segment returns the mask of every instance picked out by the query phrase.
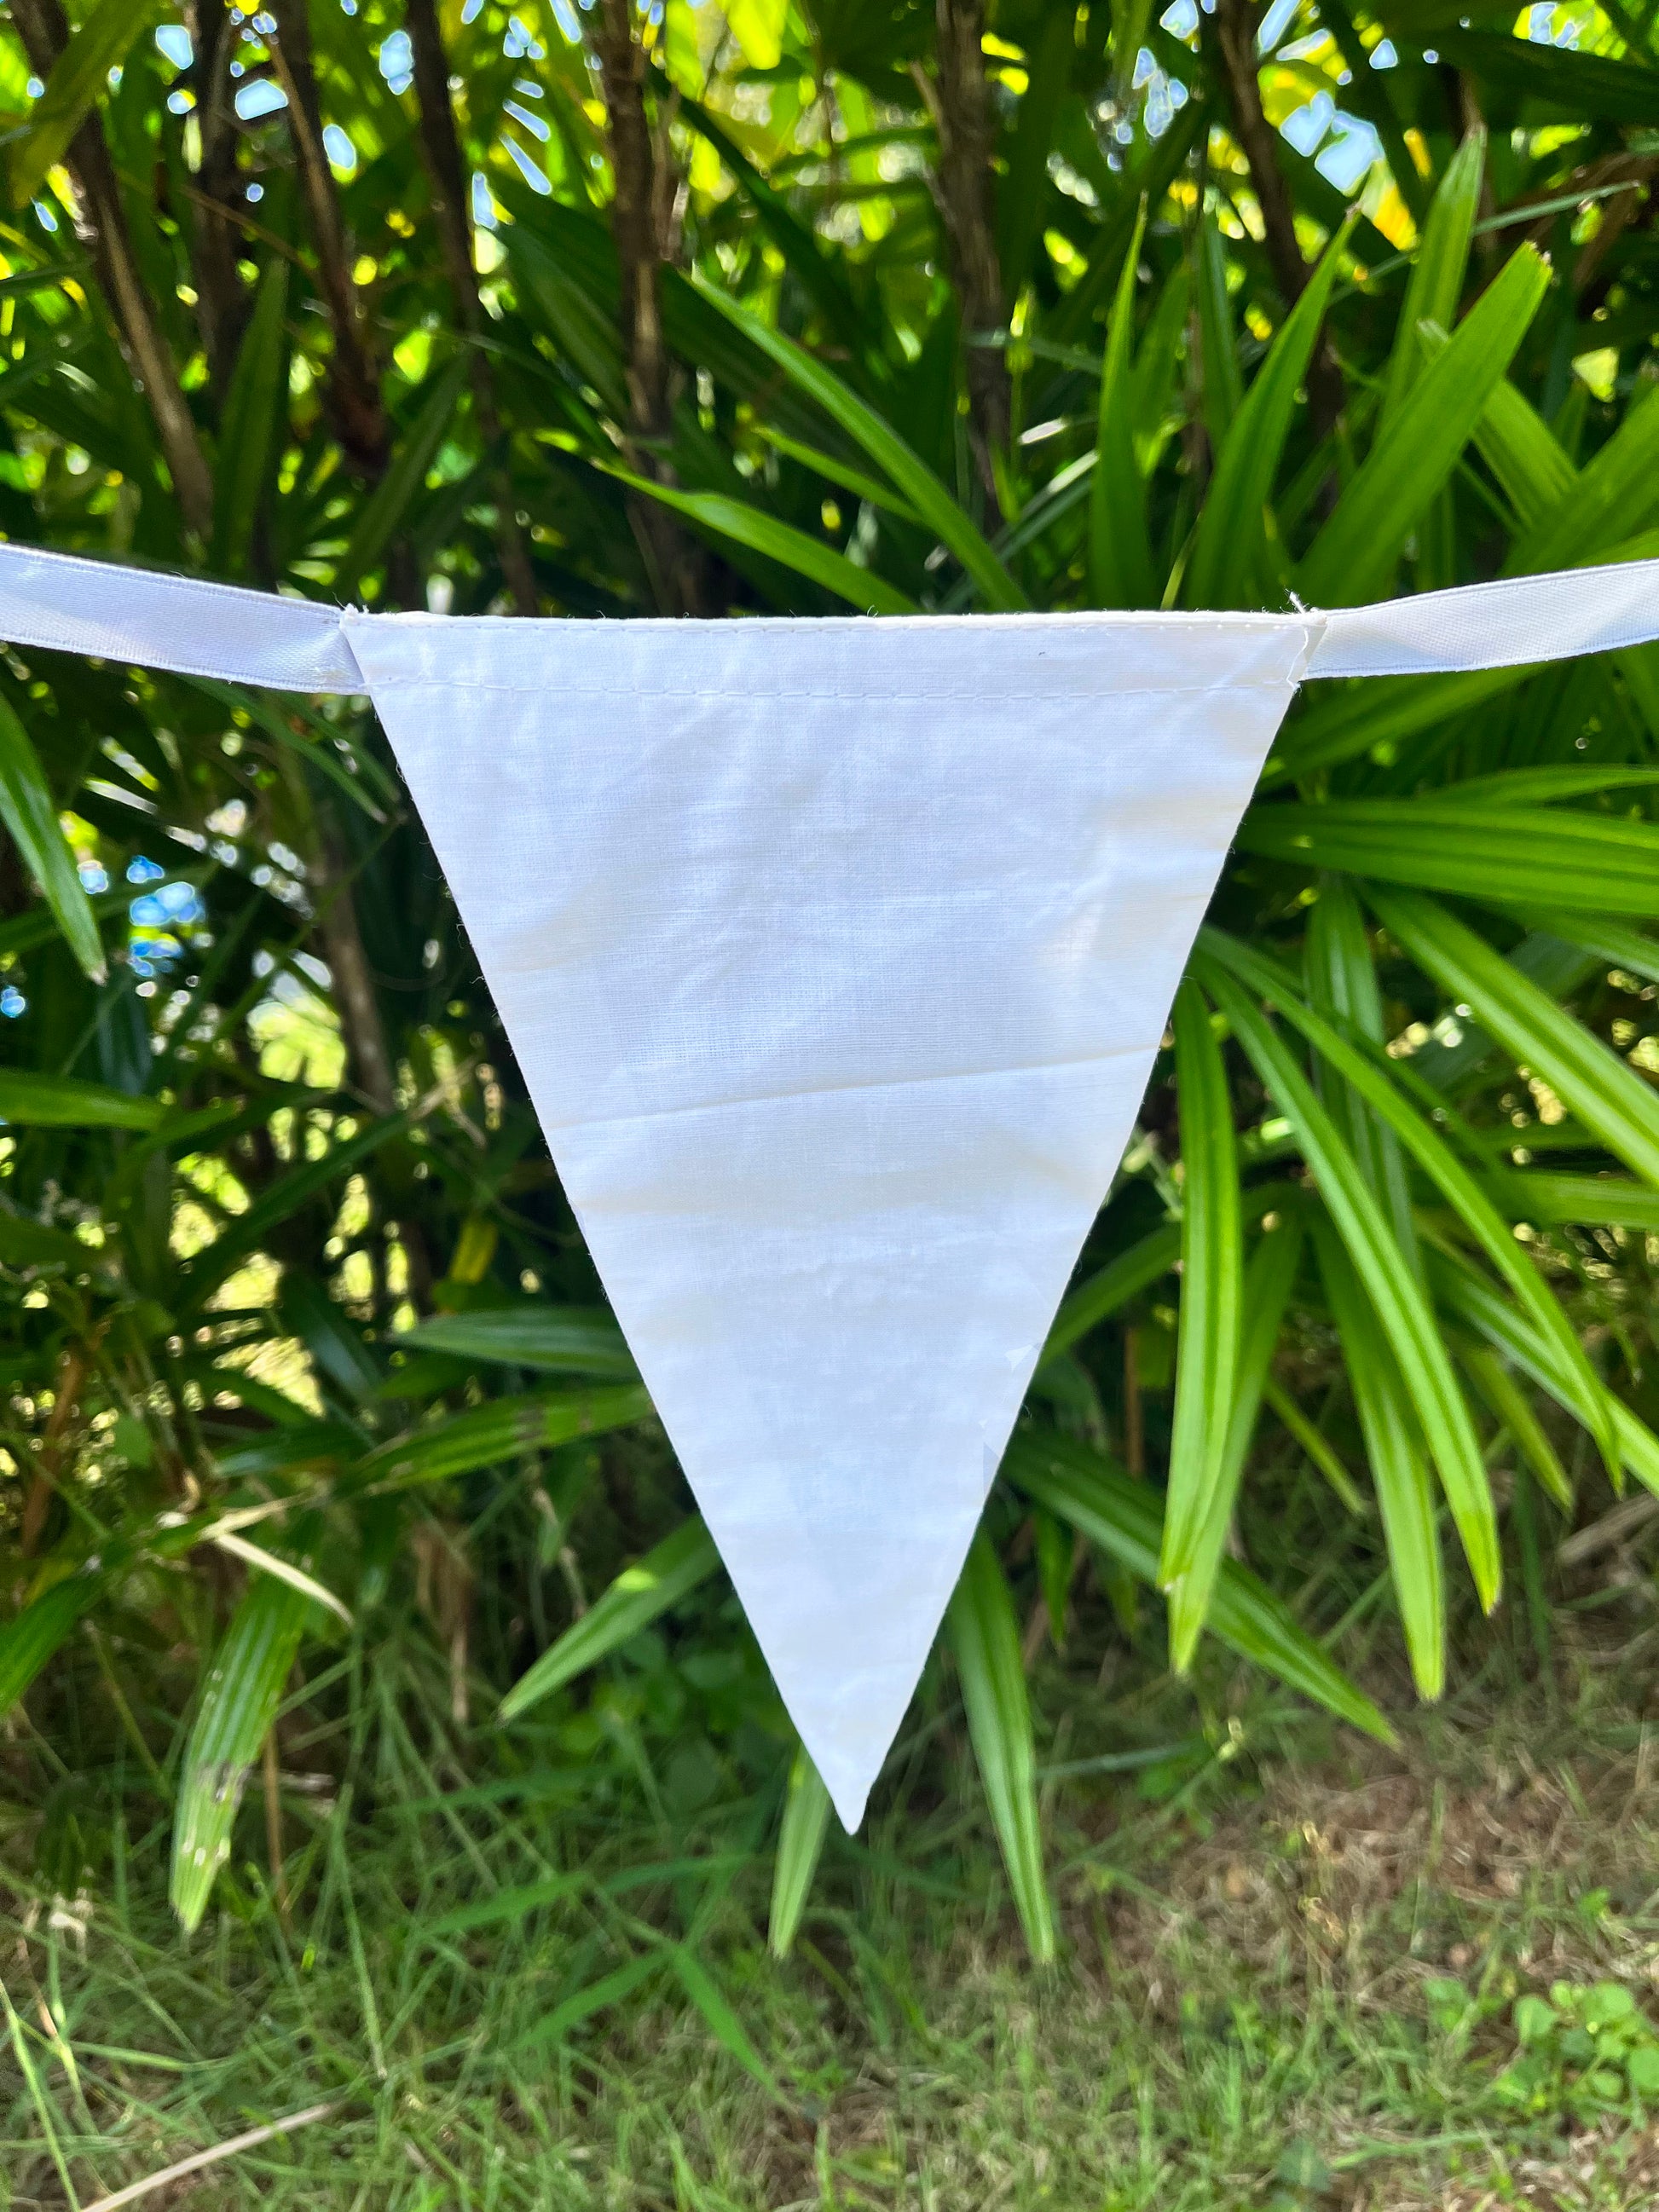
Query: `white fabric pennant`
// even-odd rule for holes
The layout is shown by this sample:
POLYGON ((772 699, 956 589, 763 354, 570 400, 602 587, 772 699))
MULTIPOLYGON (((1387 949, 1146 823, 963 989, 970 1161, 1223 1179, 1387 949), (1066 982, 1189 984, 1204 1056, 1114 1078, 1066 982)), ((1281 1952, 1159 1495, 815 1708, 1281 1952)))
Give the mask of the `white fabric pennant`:
POLYGON ((608 1294, 792 1714, 848 1827, 855 1826, 932 1643, 1060 1295, 1120 1160, 1194 936, 1271 741, 1301 678, 1522 664, 1659 635, 1659 562, 1515 580, 1328 615, 1143 615, 613 623, 369 616, 0 546, 0 635, 234 680, 372 696, 465 922, 608 1294))
POLYGON ((348 617, 345 629, 459 908, 606 1291, 796 1723, 848 1828, 854 1827, 929 1650, 1059 1299, 1123 1151, 1199 920, 1315 635, 1310 623, 1201 617, 1158 626, 1106 617, 960 621, 579 624, 348 617))

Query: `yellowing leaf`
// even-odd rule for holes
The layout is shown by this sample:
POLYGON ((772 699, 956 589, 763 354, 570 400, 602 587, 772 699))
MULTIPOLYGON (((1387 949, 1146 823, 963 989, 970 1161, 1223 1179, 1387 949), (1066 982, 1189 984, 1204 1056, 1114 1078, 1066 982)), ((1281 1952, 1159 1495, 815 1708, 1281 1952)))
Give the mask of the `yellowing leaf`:
POLYGON ((787 15, 787 0, 729 0, 726 10, 727 22, 745 60, 751 68, 768 70, 775 68, 781 58, 783 33, 787 15))

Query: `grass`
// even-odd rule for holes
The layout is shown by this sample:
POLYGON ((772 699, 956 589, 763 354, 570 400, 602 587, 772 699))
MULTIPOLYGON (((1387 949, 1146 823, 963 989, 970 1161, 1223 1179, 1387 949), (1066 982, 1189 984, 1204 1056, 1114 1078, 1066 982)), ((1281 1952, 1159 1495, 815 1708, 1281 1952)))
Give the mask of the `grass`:
MULTIPOLYGON (((506 1738, 462 1759, 442 1669, 410 1638, 360 1652, 337 1719, 320 1680, 289 1700, 279 1802, 285 1903, 275 1896, 258 1778, 214 1911, 187 1942, 167 1911, 167 1809, 135 1767, 15 1790, 8 1817, 0 1952, 10 2039, 0 2059, 0 2203, 20 2212, 87 2205, 193 2154, 318 2103, 329 2115, 219 2161, 141 2201, 222 2212, 559 2212, 569 2208, 1055 2208, 1057 2212, 1230 2212, 1230 2207, 1637 2206, 1659 2186, 1659 2144, 1617 2071, 1592 2091, 1559 2030, 1522 2103, 1504 2093, 1518 1997, 1620 1984, 1646 2008, 1659 1977, 1654 1728, 1644 1718, 1647 1583, 1559 1630, 1549 1681, 1523 1680, 1517 1628, 1390 1754, 1227 1680, 1113 1685, 1110 1744, 1087 1731, 1106 1701, 1081 1694, 1049 1747, 1044 1794, 1063 1932, 1062 1966, 1047 1977, 1028 1968, 971 1784, 958 1798, 952 1709, 919 1727, 866 1835, 832 1842, 795 1956, 775 1962, 763 1944, 772 1790, 706 1802, 672 1768, 588 1806, 570 1770, 513 1771, 506 1738)), ((51 1768, 44 1742, 19 1735, 8 1755, 14 1778, 51 1768)))

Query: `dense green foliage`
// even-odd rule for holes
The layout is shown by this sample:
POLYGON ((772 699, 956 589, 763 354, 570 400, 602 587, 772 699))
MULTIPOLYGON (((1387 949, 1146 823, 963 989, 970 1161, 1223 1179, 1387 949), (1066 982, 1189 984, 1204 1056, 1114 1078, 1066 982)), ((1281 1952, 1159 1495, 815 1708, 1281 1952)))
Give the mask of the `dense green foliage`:
MULTIPOLYGON (((1648 229, 1659 61, 1624 8, 1549 18, 1577 47, 1529 43, 1503 9, 1173 7, 902 6, 525 7, 289 0, 264 15, 90 6, 33 106, 27 80, 62 44, 52 7, 15 0, 0 44, 12 210, 0 223, 0 526, 13 538, 374 604, 605 615, 1322 604, 1659 550, 1659 276, 1648 229)), ((773 1939, 785 1948, 809 1902, 826 1820, 588 1266, 445 889, 368 713, 14 652, 0 661, 0 1248, 6 1574, 0 1698, 28 1705, 70 1773, 120 1759, 177 1798, 173 1902, 200 1919, 263 1752, 273 1838, 283 1820, 276 1718, 299 1663, 319 1705, 353 1698, 353 1738, 393 1724, 362 1671, 396 1630, 445 1653, 454 1727, 501 1726, 501 1756, 682 1826, 717 1798, 782 1822, 773 1939)), ((1659 1218, 1659 657, 1637 650, 1565 667, 1320 687, 1286 724, 1182 993, 1138 1134, 1089 1244, 957 1599, 927 1711, 957 1692, 1032 1950, 1053 1950, 1026 1672, 1046 1633, 1093 1669, 1109 1642, 1163 1632, 1137 1582, 1166 1591, 1174 1664, 1210 1635, 1363 1729, 1389 1725, 1322 1641, 1349 1595, 1391 1589, 1412 1678, 1431 1698, 1446 1680, 1449 1587, 1495 1605, 1509 1560, 1542 1635, 1550 1515, 1630 1474, 1659 1491, 1650 1316, 1659 1218)), ((911 1786, 926 1720, 884 1786, 911 1786)))

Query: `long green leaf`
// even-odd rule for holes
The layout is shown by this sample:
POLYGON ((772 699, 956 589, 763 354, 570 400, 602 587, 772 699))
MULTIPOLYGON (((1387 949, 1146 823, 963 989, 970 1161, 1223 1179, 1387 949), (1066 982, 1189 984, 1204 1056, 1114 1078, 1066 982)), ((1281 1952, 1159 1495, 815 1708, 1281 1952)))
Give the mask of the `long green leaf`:
POLYGON ((1215 1406, 1231 1405, 1219 1451, 1216 1485, 1192 1549, 1190 1563, 1169 1591, 1170 1662, 1181 1674, 1189 1669, 1209 1607, 1271 1364, 1299 1261, 1303 1238, 1299 1213, 1261 1237, 1243 1279, 1243 1328, 1231 1401, 1216 1400, 1215 1406))
POLYGON ((1404 1386, 1432 1453, 1482 1603, 1489 1610, 1499 1593, 1502 1570, 1494 1506, 1468 1410, 1427 1299, 1382 1208, 1328 1112, 1272 1024, 1226 973, 1212 965, 1206 982, 1259 1075, 1297 1130, 1304 1154, 1389 1341, 1404 1386))
POLYGON ((1311 361, 1340 261, 1356 217, 1352 214, 1328 246, 1316 271, 1279 331, 1233 421, 1204 505, 1183 593, 1188 605, 1199 608, 1228 608, 1250 605, 1263 589, 1267 542, 1264 517, 1297 404, 1297 396, 1311 361))
POLYGON ((384 1444, 358 1462, 342 1486, 354 1492, 392 1491, 444 1480, 536 1450, 635 1424, 651 1417, 651 1400, 642 1385, 634 1384, 584 1390, 574 1389, 497 1399, 384 1444))
POLYGON ((769 1948, 780 1960, 790 1954, 805 1907, 824 1842, 831 1806, 830 1794, 804 1746, 798 1746, 791 1765, 781 1826, 775 1861, 769 1923, 769 1948))
POLYGON ((229 1856, 231 1832, 248 1775, 275 1718, 312 1607, 309 1599, 286 1582, 262 1573, 252 1578, 209 1664, 200 1706, 186 1747, 174 1824, 170 1893, 172 1904, 186 1932, 198 1926, 222 1867, 229 1856))
POLYGON ((568 1995, 520 2039, 515 2048, 521 2051, 560 2042, 588 2019, 623 2000, 664 1967, 666 1947, 652 1948, 632 1957, 623 1966, 568 1995))
POLYGON ((1056 1949, 1053 1911, 1043 1863, 1042 1826, 1036 1796, 1034 1736, 1019 1634, 1009 1590, 994 1547, 982 1530, 976 1534, 949 1609, 948 1622, 972 1743, 1006 1864, 1016 1906, 1032 1958, 1040 1965, 1052 1961, 1056 1949))
POLYGON ((1635 400, 1613 432, 1575 479, 1565 496, 1513 548, 1504 565, 1505 574, 1528 574, 1580 564, 1646 527, 1659 512, 1659 387, 1650 386, 1635 400))
POLYGON ((756 550, 820 584, 864 612, 890 616, 918 613, 917 602, 879 576, 812 537, 749 504, 722 494, 676 489, 608 463, 604 471, 710 531, 756 550))
MULTIPOLYGON (((1474 435, 1477 449, 1495 476, 1523 526, 1533 527, 1570 496, 1579 472, 1547 423, 1513 384, 1504 380, 1491 392, 1474 435)), ((1449 342, 1439 331, 1429 340, 1431 350, 1449 342)))
POLYGON ((1251 809, 1238 834, 1242 848, 1275 859, 1513 906, 1547 906, 1637 915, 1659 915, 1659 825, 1559 808, 1502 807, 1449 799, 1350 800, 1320 805, 1266 805, 1251 809))
POLYGON ((1549 1085, 1571 1112, 1640 1177, 1659 1188, 1659 1097, 1637 1073, 1467 926, 1434 902, 1415 895, 1367 886, 1367 899, 1398 944, 1459 1004, 1465 1004, 1517 1064, 1549 1085))
MULTIPOLYGON (((1438 1293, 1477 1333, 1588 1427, 1589 1410, 1580 1395, 1576 1376, 1560 1363, 1550 1345, 1486 1282, 1451 1255, 1440 1255, 1431 1263, 1438 1293)), ((1613 1401, 1621 1463, 1651 1491, 1659 1495, 1659 1437, 1627 1406, 1613 1401)))
POLYGON ((459 355, 428 379, 429 389, 384 476, 359 508, 356 521, 336 572, 333 588, 339 599, 349 599, 364 574, 379 561, 404 522, 424 486, 426 477, 436 458, 467 379, 468 363, 465 355, 459 355))
POLYGON ((1264 1382, 1261 1394, 1263 1401, 1328 1484, 1348 1513, 1357 1515, 1364 1510, 1364 1500, 1343 1462, 1321 1431, 1304 1413, 1289 1392, 1269 1376, 1264 1382))
POLYGON ((240 347, 223 412, 216 471, 213 564, 223 574, 240 577, 246 574, 252 533, 264 493, 276 446, 285 428, 288 359, 285 329, 289 265, 283 256, 273 256, 261 278, 253 313, 240 347))
POLYGON ((0 1629, 0 1717, 9 1714, 48 1661, 106 1589, 108 1578, 94 1566, 83 1565, 52 1582, 0 1629))
POLYGON ((718 1551, 702 1519, 694 1516, 615 1580, 594 1604, 538 1659, 502 1700, 499 1714, 503 1722, 518 1717, 528 1708, 612 1653, 716 1571, 720 1565, 718 1551))
POLYGON ((1439 675, 1376 678, 1346 684, 1319 687, 1307 711, 1288 726, 1263 775, 1267 786, 1291 777, 1300 779, 1367 754, 1388 761, 1405 741, 1468 713, 1520 685, 1539 672, 1534 665, 1439 675))
POLYGON ((1083 1283, 1067 1297, 1059 1310, 1041 1355, 1040 1367, 1058 1358, 1099 1323, 1169 1273, 1180 1262, 1182 1234, 1178 1224, 1171 1224, 1154 1231, 1083 1283))
POLYGON ((0 816, 25 864, 40 885, 46 903, 82 969, 94 981, 103 981, 106 967, 97 920, 79 877, 74 854, 62 831, 52 793, 26 728, 3 694, 0 694, 0 816))
POLYGON ((1321 1268, 1337 1326, 1381 1514, 1390 1570, 1415 1686, 1421 1698, 1433 1702, 1443 1692, 1445 1665, 1445 1616, 1443 1571, 1433 1490, 1412 1398, 1396 1357, 1380 1329, 1340 1237, 1316 1228, 1321 1268))
POLYGON ((1659 1189, 1620 1176, 1567 1175, 1530 1170, 1505 1177, 1495 1186, 1505 1208, 1518 1220, 1540 1225, 1570 1224, 1621 1227, 1659 1237, 1659 1189))
MULTIPOLYGON (((1331 1024, 1375 1048, 1384 1046, 1388 1031, 1363 908, 1346 878, 1332 876, 1322 882, 1310 915, 1303 957, 1310 1001, 1331 1024)), ((1420 1278, 1422 1268, 1406 1169, 1396 1133, 1342 1078, 1328 1068, 1321 1090, 1376 1196, 1383 1202, 1402 1250, 1420 1278)))
POLYGON ((1406 540, 1456 467, 1494 388, 1501 382, 1548 287, 1548 266, 1530 246, 1521 246, 1458 327, 1449 345, 1431 359, 1378 435, 1363 467, 1345 490, 1298 570, 1298 588, 1316 605, 1353 605, 1376 597, 1386 588, 1406 540))
MULTIPOLYGON (((1505 1364, 1486 1346, 1467 1345, 1460 1349, 1462 1364, 1545 1490, 1565 1512, 1572 1510, 1572 1486, 1560 1459, 1537 1418, 1530 1401, 1505 1364)), ((1619 1464, 1615 1449, 1613 1465, 1619 1464)))
MULTIPOLYGON (((1161 1542, 1161 1516, 1155 1491, 1123 1474, 1089 1445, 1055 1434, 1022 1429, 1010 1445, 1003 1469, 1020 1490, 1084 1534, 1141 1581, 1155 1586, 1161 1542)), ((1395 1733, 1382 1715, 1298 1623, 1285 1605, 1238 1562, 1222 1560, 1206 1623, 1212 1632, 1242 1656, 1384 1743, 1395 1742, 1395 1733)))
POLYGON ((158 1128, 167 1110, 161 1100, 118 1091, 76 1079, 50 1075, 18 1068, 0 1068, 0 1120, 21 1126, 72 1127, 102 1127, 148 1132, 158 1128))
POLYGON ((1093 604, 1101 608, 1145 608, 1156 603, 1145 492, 1135 450, 1131 362, 1133 343, 1135 292, 1146 213, 1143 204, 1124 264, 1111 319, 1099 391, 1096 464, 1091 477, 1089 534, 1090 580, 1093 604))
POLYGON ((7 149, 7 169, 12 206, 22 209, 34 198, 49 171, 62 161, 80 128, 107 88, 109 76, 156 12, 154 0, 95 0, 70 37, 27 119, 27 128, 7 149))
POLYGON ((996 611, 1018 611, 1030 605, 1027 598, 968 516, 933 473, 890 425, 813 356, 700 276, 693 276, 698 292, 775 363, 848 434, 886 474, 890 481, 976 583, 987 607, 996 611))
POLYGON ((638 1371, 619 1328, 608 1312, 536 1302, 495 1309, 440 1316, 389 1341, 394 1349, 444 1353, 468 1361, 516 1365, 553 1372, 570 1372, 632 1380, 638 1371))
POLYGON ((1598 957, 1610 967, 1619 967, 1648 981, 1659 981, 1659 940, 1604 915, 1553 912, 1532 916, 1536 925, 1598 957))
POLYGON ((1591 1428, 1610 1467, 1616 1458, 1610 1406, 1572 1325, 1531 1262, 1520 1249, 1508 1224, 1475 1177, 1421 1112, 1411 1107, 1378 1063, 1301 1000, 1274 965, 1237 940, 1207 927, 1200 937, 1203 956, 1221 962, 1249 988, 1271 1000, 1285 1018, 1299 1029, 1322 1059, 1376 1115, 1392 1140, 1408 1152, 1434 1183, 1563 1362, 1576 1371, 1586 1403, 1602 1411, 1591 1428))
POLYGON ((1418 333, 1425 319, 1449 331, 1455 321, 1485 176, 1486 131, 1478 126, 1467 134, 1441 177, 1413 261, 1389 358, 1379 421, 1379 429, 1395 417, 1422 368, 1423 356, 1418 333))
POLYGON ((1227 289, 1224 246, 1213 210, 1205 205, 1199 234, 1196 290, 1205 424, 1214 452, 1221 449, 1244 398, 1231 311, 1227 289))
POLYGON ((774 2073, 761 2057, 736 2011, 704 1965, 686 1944, 669 1946, 669 1956, 684 1991, 718 2044, 780 2105, 787 2102, 774 2073))
POLYGON ((1189 978, 1177 992, 1173 1017, 1182 1170, 1182 1282, 1179 1345, 1160 1579, 1166 1590, 1190 1570, 1220 1490, 1239 1350, 1243 1282, 1243 1237, 1233 1111, 1222 1054, 1202 994, 1189 978))

